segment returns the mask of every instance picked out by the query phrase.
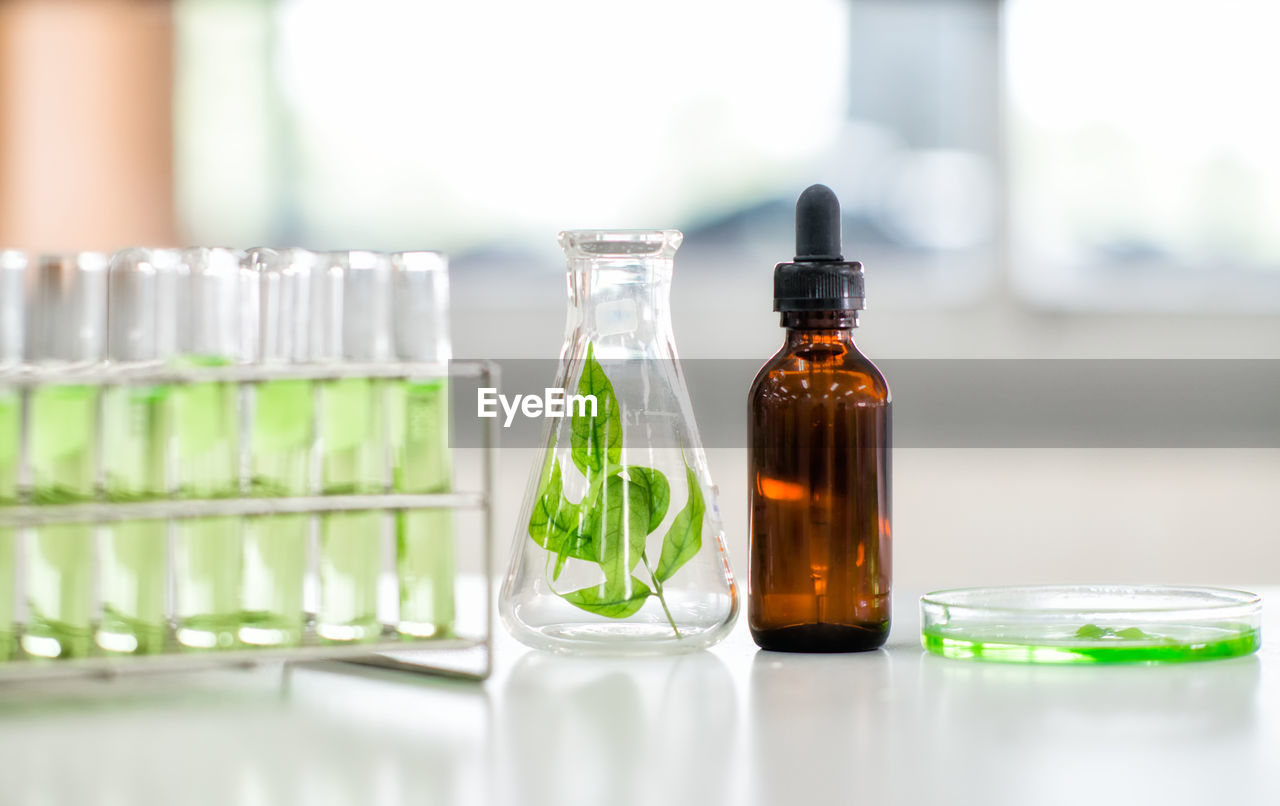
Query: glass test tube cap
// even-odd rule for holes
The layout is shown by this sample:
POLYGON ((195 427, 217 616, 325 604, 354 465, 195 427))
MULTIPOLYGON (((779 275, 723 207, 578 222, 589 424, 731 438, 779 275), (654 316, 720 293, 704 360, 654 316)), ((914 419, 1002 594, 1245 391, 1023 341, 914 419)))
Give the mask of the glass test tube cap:
POLYGON ((310 360, 312 351, 309 329, 312 317, 313 285, 317 256, 308 250, 297 248, 280 249, 256 248, 249 251, 248 261, 257 277, 259 315, 255 359, 265 362, 304 362, 310 360))
POLYGON ((137 362, 169 359, 176 351, 178 274, 181 255, 180 250, 157 248, 130 248, 112 255, 108 272, 107 311, 107 355, 112 361, 137 362))
POLYGON ((322 360, 387 361, 392 353, 390 318, 391 305, 390 260, 386 254, 368 251, 327 252, 320 257, 319 281, 313 298, 316 314, 313 318, 315 357, 322 360))
POLYGON ((178 296, 180 316, 177 331, 177 345, 180 352, 188 356, 243 362, 251 359, 256 338, 257 322, 256 312, 257 296, 256 279, 243 253, 225 248, 191 248, 181 253, 178 296))
POLYGON ((449 293, 447 259, 442 253, 427 251, 398 252, 391 256, 394 345, 396 356, 403 361, 426 362, 446 362, 452 357, 448 318, 448 299, 449 293))
POLYGON ((28 259, 24 252, 17 250, 0 250, 0 366, 20 363, 23 356, 24 330, 24 313, 23 282, 28 259))
POLYGON ((98 252, 41 255, 27 270, 25 289, 25 356, 34 362, 90 363, 102 359, 105 346, 106 287, 107 255, 98 252))

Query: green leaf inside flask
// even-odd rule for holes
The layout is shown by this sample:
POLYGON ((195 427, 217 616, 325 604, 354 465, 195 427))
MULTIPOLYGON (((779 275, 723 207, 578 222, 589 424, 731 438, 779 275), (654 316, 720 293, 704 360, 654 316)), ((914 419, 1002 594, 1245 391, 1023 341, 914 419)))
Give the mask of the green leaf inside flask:
POLYGON ((581 589, 564 594, 563 598, 571 604, 584 610, 610 618, 625 618, 637 613, 651 594, 650 588, 641 580, 635 577, 630 577, 630 586, 606 583, 581 589))
POLYGON ((693 470, 686 463, 686 477, 688 492, 688 499, 686 505, 676 516, 664 539, 661 553, 655 575, 660 582, 664 582, 672 577, 680 568, 697 554, 701 548, 702 527, 705 513, 705 504, 697 477, 693 470))
POLYGON ((611 382, 594 356, 594 347, 590 344, 576 394, 584 396, 593 396, 597 402, 593 413, 588 406, 585 413, 576 407, 571 417, 571 453, 574 464, 588 478, 620 465, 622 445, 622 427, 621 410, 611 382))

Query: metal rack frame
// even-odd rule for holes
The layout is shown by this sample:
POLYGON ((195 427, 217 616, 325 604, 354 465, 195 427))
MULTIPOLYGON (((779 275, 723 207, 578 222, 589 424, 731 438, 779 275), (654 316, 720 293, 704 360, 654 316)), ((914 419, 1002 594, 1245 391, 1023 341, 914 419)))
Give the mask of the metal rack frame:
MULTIPOLYGON (((493 588, 494 502, 498 429, 496 418, 485 425, 482 442, 480 490, 433 494, 392 493, 353 495, 187 499, 0 506, 0 528, 23 530, 53 524, 102 524, 125 521, 230 517, 382 510, 388 512, 429 509, 481 512, 483 609, 481 636, 410 639, 386 627, 376 641, 347 644, 321 642, 309 628, 299 646, 187 651, 181 648, 156 654, 135 655, 102 651, 91 657, 61 660, 15 659, 0 662, 0 682, 76 676, 112 676, 125 673, 250 665, 279 661, 339 660, 474 680, 485 680, 491 672, 495 621, 493 588)), ((489 361, 453 361, 446 363, 348 363, 332 365, 248 365, 213 367, 152 366, 24 367, 0 371, 0 388, 18 389, 22 414, 18 485, 21 502, 29 499, 32 485, 29 455, 29 399, 34 388, 56 385, 84 385, 97 387, 183 385, 198 383, 229 383, 244 387, 270 381, 295 380, 319 382, 356 378, 403 380, 473 378, 490 387, 498 384, 498 367, 489 361)), ((23 551, 16 551, 14 598, 19 601, 25 567, 23 551)), ((99 426, 97 480, 100 491, 105 479, 99 426)), ((241 439, 241 476, 245 475, 248 440, 241 439)), ((165 566, 171 592, 175 584, 172 557, 165 566)), ((18 623, 14 638, 20 638, 26 623, 18 623)), ((102 422, 102 398, 99 394, 97 419, 102 422)), ((169 628, 176 627, 170 606, 169 628)), ((388 479, 393 458, 387 454, 388 479)))

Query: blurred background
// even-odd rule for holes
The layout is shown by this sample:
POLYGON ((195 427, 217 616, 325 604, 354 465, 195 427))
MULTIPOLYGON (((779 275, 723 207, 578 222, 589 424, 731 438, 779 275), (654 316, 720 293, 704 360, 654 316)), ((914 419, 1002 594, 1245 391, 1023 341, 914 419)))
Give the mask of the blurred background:
MULTIPOLYGON (((771 306, 771 266, 791 256, 793 198, 812 181, 830 184, 844 203, 845 254, 866 264, 869 304, 858 343, 874 358, 1280 358, 1280 105, 1274 103, 1280 6, 1271 0, 945 0, 650 0, 642 5, 567 0, 454 3, 409 0, 6 0, 0 4, 0 246, 38 250, 109 249, 135 245, 298 245, 312 248, 441 249, 451 254, 454 354, 465 358, 555 357, 561 342, 566 297, 556 231, 582 227, 678 227, 686 233, 673 287, 676 337, 684 358, 767 357, 782 339, 771 306)), ((1177 581, 1244 584, 1280 581, 1280 526, 1271 506, 1280 478, 1278 450, 1004 450, 911 448, 895 454, 895 547, 899 587, 1063 580, 1177 581)), ((745 572, 745 451, 709 451, 732 557, 745 572)), ((503 453, 503 533, 511 535, 532 452, 503 453)))

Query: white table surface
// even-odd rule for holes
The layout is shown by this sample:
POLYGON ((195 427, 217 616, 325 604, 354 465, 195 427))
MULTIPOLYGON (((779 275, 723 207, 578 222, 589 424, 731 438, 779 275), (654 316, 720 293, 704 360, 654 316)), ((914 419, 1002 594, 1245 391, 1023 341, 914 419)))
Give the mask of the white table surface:
MULTIPOLYGON (((565 657, 524 650, 504 635, 498 636, 497 672, 484 686, 332 664, 137 677, 112 681, 0 686, 0 805, 290 804, 501 803, 618 805, 864 803, 1124 804, 1280 803, 1280 653, 1269 646, 1250 658, 1158 667, 1036 667, 951 661, 923 654, 917 643, 915 598, 899 595, 893 635, 886 651, 812 657, 757 652, 742 621, 726 643, 708 652, 641 660, 565 657)), ((1280 635, 1280 622, 1271 612, 1263 634, 1280 635)))

